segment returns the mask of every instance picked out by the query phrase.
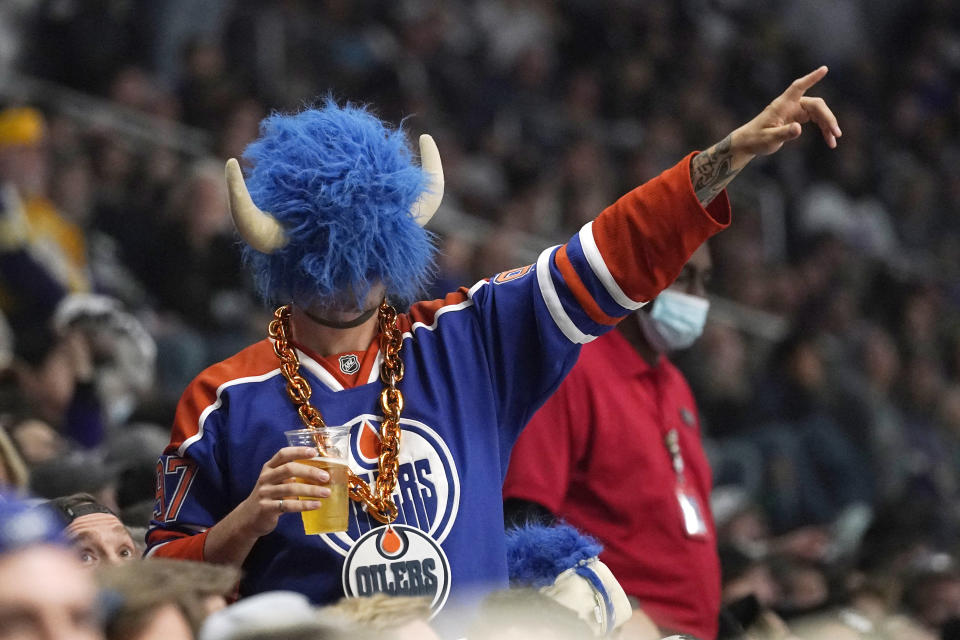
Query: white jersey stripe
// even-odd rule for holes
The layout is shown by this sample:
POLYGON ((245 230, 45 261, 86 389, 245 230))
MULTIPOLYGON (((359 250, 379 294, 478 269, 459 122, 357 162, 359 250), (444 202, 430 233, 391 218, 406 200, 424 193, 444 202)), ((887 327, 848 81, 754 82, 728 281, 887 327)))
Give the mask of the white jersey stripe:
POLYGON ((378 351, 369 375, 367 382, 368 384, 374 382, 380 378, 381 367, 383 360, 383 354, 378 348, 378 351))
POLYGON ((584 333, 579 330, 564 310, 553 282, 549 264, 551 256, 556 246, 543 251, 538 258, 536 266, 536 274, 540 291, 551 317, 566 337, 572 342, 582 344, 592 341, 596 336, 584 333))
POLYGON ((468 299, 459 303, 444 306, 439 308, 434 314, 433 320, 430 325, 420 322, 413 323, 411 330, 403 333, 402 338, 405 339, 412 338, 414 331, 421 328, 429 331, 433 331, 437 328, 439 317, 448 312, 461 310, 470 307, 474 305, 472 298, 475 292, 483 286, 489 284, 484 279, 474 284, 468 291, 468 299))
POLYGON ((183 456, 188 448, 194 443, 200 440, 203 436, 205 421, 210 414, 218 409, 222 406, 221 394, 226 388, 240 384, 256 382, 261 382, 280 374, 280 368, 258 376, 245 377, 227 381, 219 386, 216 393, 216 400, 204 409, 199 418, 198 423, 198 432, 184 441, 177 450, 178 456, 183 456))
POLYGON ((467 294, 468 298, 472 299, 475 294, 478 290, 484 286, 489 285, 489 281, 481 279, 477 282, 469 289, 467 294))
POLYGON ((582 227, 578 234, 583 252, 592 271, 613 299, 622 307, 629 310, 635 310, 644 306, 647 302, 638 302, 631 299, 619 286, 606 264, 596 244, 592 230, 593 220, 582 227))

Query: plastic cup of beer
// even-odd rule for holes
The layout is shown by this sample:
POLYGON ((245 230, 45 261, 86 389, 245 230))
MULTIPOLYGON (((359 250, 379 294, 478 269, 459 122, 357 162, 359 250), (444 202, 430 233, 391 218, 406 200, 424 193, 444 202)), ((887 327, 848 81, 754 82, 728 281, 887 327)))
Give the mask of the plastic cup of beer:
MULTIPOLYGON (((301 512, 305 534, 312 535, 334 532, 345 531, 348 526, 348 509, 347 450, 349 439, 349 428, 342 426, 330 426, 320 429, 303 429, 286 431, 285 435, 289 446, 313 447, 320 451, 319 455, 311 459, 301 459, 296 462, 325 470, 330 474, 330 482, 326 485, 332 494, 327 498, 319 500, 322 505, 318 509, 301 512)), ((307 480, 294 477, 293 482, 314 484, 307 480)), ((298 496, 302 500, 318 500, 312 497, 298 496)))

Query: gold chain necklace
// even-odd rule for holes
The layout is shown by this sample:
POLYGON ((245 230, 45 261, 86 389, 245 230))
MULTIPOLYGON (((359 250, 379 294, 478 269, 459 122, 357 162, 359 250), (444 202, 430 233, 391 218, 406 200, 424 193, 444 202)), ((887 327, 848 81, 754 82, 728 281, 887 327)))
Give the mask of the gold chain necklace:
MULTIPOLYGON (((381 523, 389 524, 397 518, 398 510, 392 498, 398 475, 398 457, 401 431, 399 421, 404 404, 403 395, 396 385, 403 379, 404 367, 399 355, 402 345, 402 335, 398 328, 398 315, 395 309, 384 300, 379 307, 378 320, 380 335, 380 350, 383 356, 380 374, 384 387, 380 395, 380 403, 384 416, 380 431, 381 437, 377 476, 374 489, 348 469, 349 492, 352 499, 366 505, 368 513, 381 523)), ((277 308, 268 327, 269 336, 274 340, 274 350, 281 363, 281 372, 287 383, 287 394, 297 407, 300 418, 309 429, 326 428, 322 415, 309 401, 313 391, 308 381, 299 374, 299 358, 289 342, 291 306, 285 305, 277 308)), ((324 455, 322 447, 318 446, 320 455, 324 455)))

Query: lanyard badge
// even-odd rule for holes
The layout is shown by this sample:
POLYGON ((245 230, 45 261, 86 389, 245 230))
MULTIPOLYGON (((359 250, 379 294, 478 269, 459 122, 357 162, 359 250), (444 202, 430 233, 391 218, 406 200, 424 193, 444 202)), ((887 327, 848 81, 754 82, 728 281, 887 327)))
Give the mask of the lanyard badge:
POLYGON ((689 537, 699 539, 705 539, 709 533, 701 504, 697 495, 686 487, 684 472, 685 468, 679 441, 679 435, 676 429, 670 429, 664 437, 665 445, 672 461, 672 465, 676 475, 676 494, 679 510, 679 515, 683 524, 685 534, 689 537))
POLYGON ((708 530, 699 501, 696 495, 679 485, 676 493, 686 535, 693 538, 706 538, 708 534, 708 530))

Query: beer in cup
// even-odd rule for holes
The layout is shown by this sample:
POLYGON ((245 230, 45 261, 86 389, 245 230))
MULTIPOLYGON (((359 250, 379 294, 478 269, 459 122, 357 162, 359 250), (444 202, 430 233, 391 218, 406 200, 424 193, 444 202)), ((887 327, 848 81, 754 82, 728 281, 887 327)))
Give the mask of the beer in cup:
MULTIPOLYGON (((348 526, 348 510, 349 504, 347 470, 347 450, 349 439, 349 428, 341 426, 330 426, 320 429, 302 429, 284 432, 289 446, 312 447, 318 449, 319 455, 311 459, 301 459, 296 462, 324 470, 329 473, 330 479, 327 485, 332 494, 327 498, 320 500, 321 505, 318 509, 301 512, 305 534, 312 535, 334 532, 345 531, 348 526)), ((294 477, 293 482, 314 484, 307 480, 294 477)), ((299 496, 300 500, 317 500, 317 498, 299 496)))

